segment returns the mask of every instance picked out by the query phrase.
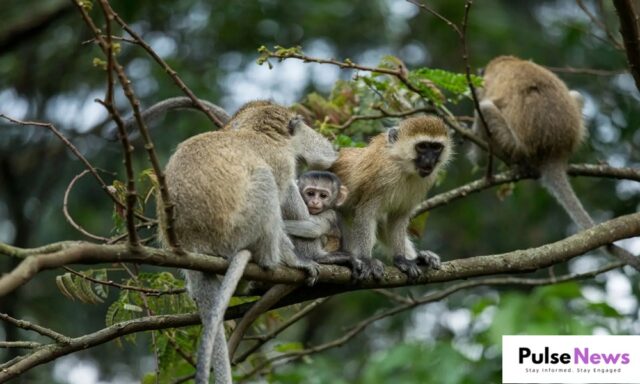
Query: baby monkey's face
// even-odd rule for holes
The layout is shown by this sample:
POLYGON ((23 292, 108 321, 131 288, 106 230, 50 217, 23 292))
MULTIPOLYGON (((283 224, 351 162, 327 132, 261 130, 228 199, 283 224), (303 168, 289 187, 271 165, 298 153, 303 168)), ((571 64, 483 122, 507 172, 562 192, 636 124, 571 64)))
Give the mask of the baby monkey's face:
POLYGON ((335 195, 331 189, 321 185, 310 185, 303 188, 302 194, 304 201, 308 208, 310 214, 316 215, 326 210, 334 207, 335 195))

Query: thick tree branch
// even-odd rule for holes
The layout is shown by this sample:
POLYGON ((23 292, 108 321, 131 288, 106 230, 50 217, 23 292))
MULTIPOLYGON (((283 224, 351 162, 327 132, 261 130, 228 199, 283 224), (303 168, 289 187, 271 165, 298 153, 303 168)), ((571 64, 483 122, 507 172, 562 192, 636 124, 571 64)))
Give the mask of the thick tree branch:
MULTIPOLYGON (((409 282, 406 276, 394 267, 387 267, 382 280, 365 280, 355 286, 351 281, 351 274, 348 268, 336 266, 321 266, 319 282, 333 284, 342 292, 362 289, 383 288, 432 283, 496 274, 529 272, 563 262, 596 248, 626 238, 640 236, 640 212, 612 219, 559 241, 534 248, 493 255, 479 256, 445 262, 440 270, 427 271, 415 281, 409 282)), ((131 252, 127 247, 120 245, 99 245, 87 243, 81 243, 60 251, 41 255, 27 257, 12 271, 0 278, 0 296, 4 296, 28 281, 40 271, 57 268, 69 264, 93 264, 109 262, 132 262, 153 265, 197 270, 213 273, 224 273, 229 263, 223 258, 192 253, 179 255, 166 250, 145 247, 141 247, 139 252, 131 252)), ((280 267, 267 272, 254 264, 249 264, 245 271, 245 279, 274 283, 297 284, 303 283, 306 277, 304 272, 286 267, 280 267)))
POLYGON ((253 376, 276 362, 284 360, 291 361, 306 356, 344 345, 367 328, 371 324, 379 320, 425 304, 439 301, 461 290, 488 285, 518 285, 537 286, 555 284, 568 281, 592 278, 597 275, 623 266, 623 263, 611 263, 590 272, 579 274, 569 274, 557 277, 541 278, 500 277, 479 279, 455 284, 438 291, 428 293, 418 298, 371 316, 352 327, 337 339, 306 349, 284 353, 269 359, 256 367, 250 372, 241 378, 241 381, 253 376))
POLYGON ((200 321, 195 313, 191 315, 174 315, 146 317, 134 320, 116 324, 96 332, 76 338, 68 338, 65 343, 46 345, 21 358, 20 360, 9 366, 4 366, 0 371, 0 384, 18 376, 32 368, 68 354, 96 346, 125 335, 138 332, 168 328, 181 327, 196 324, 200 321))
MULTIPOLYGON (((198 314, 189 314, 150 316, 116 324, 93 333, 75 338, 71 338, 61 335, 58 344, 51 344, 39 347, 29 354, 0 365, 0 383, 11 379, 38 365, 51 361, 61 356, 93 347, 132 333, 195 325, 200 323, 198 314)), ((441 290, 429 293, 408 303, 389 309, 360 322, 339 339, 289 355, 281 355, 274 360, 302 357, 307 354, 320 352, 327 349, 344 344, 363 330, 370 324, 378 320, 429 302, 437 301, 463 289, 486 285, 529 285, 533 286, 551 284, 572 280, 585 279, 593 277, 599 274, 622 266, 622 263, 612 263, 586 273, 539 279, 535 278, 499 277, 488 278, 454 284, 441 290)), ((266 335, 265 342, 305 315, 323 301, 317 301, 287 321, 275 331, 266 335)), ((60 335, 54 331, 19 320, 10 318, 9 320, 28 324, 27 329, 34 330, 36 326, 39 331, 53 335, 60 335)), ((241 306, 228 308, 225 319, 238 318, 244 314, 238 310, 241 306)), ((278 303, 277 307, 281 307, 289 304, 278 303)), ((321 291, 316 293, 322 294, 327 292, 321 291)))

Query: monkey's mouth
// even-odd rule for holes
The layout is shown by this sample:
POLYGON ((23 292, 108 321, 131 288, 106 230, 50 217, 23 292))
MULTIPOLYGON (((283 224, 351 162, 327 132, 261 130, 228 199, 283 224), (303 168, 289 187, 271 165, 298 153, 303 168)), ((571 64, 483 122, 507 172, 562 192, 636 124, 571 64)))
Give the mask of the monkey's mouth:
POLYGON ((417 167, 418 173, 420 176, 421 177, 426 177, 430 175, 433 171, 433 166, 423 166, 421 167, 417 167))
POLYGON ((309 207, 309 213, 313 215, 315 215, 321 213, 322 209, 320 208, 313 207, 309 207))

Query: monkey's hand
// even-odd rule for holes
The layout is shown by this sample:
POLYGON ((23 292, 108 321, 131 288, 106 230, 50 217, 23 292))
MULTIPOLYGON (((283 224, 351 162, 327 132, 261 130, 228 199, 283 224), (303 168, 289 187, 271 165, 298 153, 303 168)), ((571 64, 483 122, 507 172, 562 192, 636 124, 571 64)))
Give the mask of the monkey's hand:
POLYGON ((385 266, 381 261, 374 258, 354 258, 352 265, 353 271, 352 276, 355 281, 370 279, 372 276, 375 280, 379 280, 383 279, 385 266))
POLYGON ((407 275, 409 281, 413 281, 420 277, 423 273, 423 272, 420 266, 424 265, 432 269, 440 269, 440 257, 433 252, 424 250, 425 251, 419 251, 416 259, 412 260, 407 259, 402 255, 398 255, 394 257, 394 264, 399 270, 407 275))

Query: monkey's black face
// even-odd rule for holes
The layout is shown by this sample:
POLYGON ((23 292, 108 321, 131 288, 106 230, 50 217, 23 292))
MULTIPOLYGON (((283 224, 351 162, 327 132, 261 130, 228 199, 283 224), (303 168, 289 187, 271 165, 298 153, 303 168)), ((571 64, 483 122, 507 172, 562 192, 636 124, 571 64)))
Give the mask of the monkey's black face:
POLYGON ((418 174, 422 177, 429 176, 433 171, 439 160, 444 147, 442 143, 436 142, 423 141, 415 144, 416 157, 414 161, 418 174))

